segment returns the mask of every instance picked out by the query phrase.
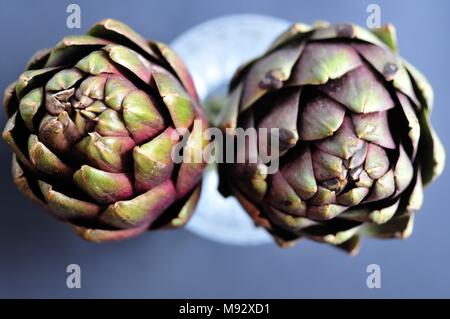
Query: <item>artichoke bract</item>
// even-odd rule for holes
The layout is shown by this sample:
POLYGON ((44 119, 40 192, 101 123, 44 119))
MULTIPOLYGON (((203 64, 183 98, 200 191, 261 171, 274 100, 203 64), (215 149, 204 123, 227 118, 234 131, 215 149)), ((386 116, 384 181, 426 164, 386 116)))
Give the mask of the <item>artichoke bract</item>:
MULTIPOLYGON (((258 226, 266 227, 280 245, 288 245, 303 237, 333 245, 352 253, 356 253, 362 234, 382 238, 405 238, 412 233, 414 213, 421 208, 423 197, 422 187, 442 172, 445 154, 442 145, 430 125, 429 118, 433 102, 432 88, 421 73, 398 55, 394 28, 391 24, 371 31, 348 23, 330 25, 324 22, 311 27, 298 23, 279 36, 265 54, 241 67, 231 81, 229 103, 220 115, 220 127, 230 135, 238 128, 277 129, 278 151, 279 170, 269 175, 265 161, 220 164, 221 183, 220 188, 223 194, 236 196, 258 226)), ((260 143, 260 135, 249 143, 260 143)))
POLYGON ((186 141, 181 154, 192 154, 206 145, 202 132, 208 127, 201 110, 192 80, 183 63, 170 48, 159 42, 147 41, 125 24, 109 19, 96 24, 84 35, 66 37, 52 49, 38 52, 27 65, 26 71, 5 90, 4 105, 9 118, 3 133, 3 138, 13 150, 12 174, 17 187, 27 195, 50 210, 55 217, 73 225, 77 233, 88 240, 97 242, 122 239, 137 235, 148 229, 183 226, 188 220, 198 200, 204 163, 175 162, 170 152, 180 139, 182 130, 186 141), (204 125, 193 125, 199 121, 204 125))

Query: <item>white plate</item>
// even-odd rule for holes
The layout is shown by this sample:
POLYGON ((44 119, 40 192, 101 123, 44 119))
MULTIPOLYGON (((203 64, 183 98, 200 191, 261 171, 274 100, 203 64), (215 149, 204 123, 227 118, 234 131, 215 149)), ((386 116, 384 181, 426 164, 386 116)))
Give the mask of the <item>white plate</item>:
MULTIPOLYGON (((260 55, 270 46, 271 42, 292 24, 288 21, 268 16, 254 15, 231 15, 204 22, 184 32, 171 43, 171 47, 178 53, 186 64, 192 76, 200 98, 203 102, 209 95, 227 84, 238 67, 249 60, 260 55)), ((194 215, 186 228, 196 234, 211 240, 227 244, 242 245, 254 245, 272 242, 271 238, 263 228, 257 228, 249 217, 234 198, 223 198, 217 190, 218 180, 217 172, 213 170, 208 170, 204 178, 202 194, 194 215)))

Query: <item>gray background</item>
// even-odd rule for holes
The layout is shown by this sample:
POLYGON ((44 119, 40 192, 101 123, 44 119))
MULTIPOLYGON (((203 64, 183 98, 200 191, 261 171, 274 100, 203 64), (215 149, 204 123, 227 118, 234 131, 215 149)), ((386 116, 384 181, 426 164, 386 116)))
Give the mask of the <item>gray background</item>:
MULTIPOLYGON (((426 192, 425 205, 417 216, 415 230, 411 238, 405 241, 380 241, 364 239, 361 253, 353 258, 328 246, 304 241, 292 249, 280 249, 274 245, 251 247, 226 246, 205 240, 183 230, 148 233, 128 241, 98 245, 87 243, 77 237, 67 226, 54 220, 16 191, 11 181, 9 167, 11 152, 4 143, 0 143, 1 208, 0 231, 0 297, 80 297, 84 298, 97 297, 182 297, 290 297, 294 298, 315 297, 450 297, 450 214, 447 202, 450 187, 448 170, 426 192), (66 266, 71 263, 80 264, 82 271, 82 289, 66 289, 66 266), (382 289, 367 289, 366 284, 366 266, 372 263, 380 264, 382 271, 382 289)), ((364 25, 367 17, 366 7, 370 2, 380 4, 383 22, 393 21, 397 28, 401 54, 413 63, 427 75, 435 90, 436 100, 433 118, 434 126, 448 149, 450 128, 447 121, 450 115, 449 62, 450 1, 256 1, 229 0, 151 1, 74 1, 82 7, 82 30, 70 30, 65 27, 67 1, 0 1, 0 36, 1 40, 0 77, 0 89, 18 77, 28 59, 37 49, 53 46, 64 34, 82 33, 95 22, 107 17, 119 18, 145 36, 169 42, 186 29, 211 18, 234 13, 260 13, 308 23, 321 19, 332 21, 352 21, 364 25)), ((7 119, 1 111, 0 120, 2 127, 7 119)))

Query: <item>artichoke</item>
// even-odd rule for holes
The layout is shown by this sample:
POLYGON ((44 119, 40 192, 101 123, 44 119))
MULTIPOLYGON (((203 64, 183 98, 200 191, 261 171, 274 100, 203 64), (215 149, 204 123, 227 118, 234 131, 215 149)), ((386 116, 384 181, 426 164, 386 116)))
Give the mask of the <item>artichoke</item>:
POLYGON ((245 163, 228 162, 220 165, 221 191, 225 196, 234 195, 257 224, 267 229, 280 245, 289 245, 302 237, 336 246, 352 253, 356 253, 362 235, 384 238, 405 238, 411 234, 415 212, 421 208, 423 197, 422 188, 442 172, 445 155, 442 145, 429 123, 433 99, 432 88, 421 73, 398 55, 395 32, 391 24, 371 31, 348 23, 331 25, 324 22, 311 27, 303 24, 296 24, 279 36, 265 54, 241 67, 231 80, 229 102, 219 117, 220 127, 230 136, 239 128, 245 130, 249 128, 268 129, 270 135, 276 134, 279 141, 277 150, 270 149, 270 143, 260 143, 264 136, 249 140, 245 148, 237 149, 237 156, 253 146, 259 150, 259 154, 245 153, 245 163), (259 155, 264 144, 279 163, 279 170, 269 175, 268 164, 259 155))
POLYGON ((181 153, 187 156, 203 149, 207 142, 202 137, 207 124, 200 108, 192 79, 181 61, 170 48, 159 42, 147 41, 125 24, 109 19, 96 24, 83 36, 66 36, 52 50, 43 50, 35 54, 18 80, 5 90, 4 105, 9 119, 3 132, 3 138, 13 150, 12 172, 15 183, 19 189, 35 201, 45 206, 57 218, 73 225, 77 233, 88 240, 97 242, 122 239, 137 235, 147 230, 165 227, 180 227, 188 221, 199 197, 201 177, 205 164, 189 161, 175 162, 171 155, 172 148, 183 138, 187 139, 181 153))

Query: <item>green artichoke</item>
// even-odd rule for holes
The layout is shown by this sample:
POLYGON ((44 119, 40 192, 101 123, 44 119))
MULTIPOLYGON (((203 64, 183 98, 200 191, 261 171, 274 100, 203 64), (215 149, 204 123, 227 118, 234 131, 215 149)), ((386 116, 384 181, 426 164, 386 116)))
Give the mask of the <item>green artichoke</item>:
MULTIPOLYGON (((429 121, 433 100, 432 88, 422 74, 398 55, 394 28, 390 24, 375 30, 368 30, 352 24, 335 24, 320 23, 312 27, 302 24, 295 24, 277 39, 265 54, 241 67, 231 81, 229 103, 220 115, 220 127, 231 135, 237 128, 278 129, 279 149, 276 158, 279 162, 279 171, 268 175, 267 164, 259 158, 252 163, 248 160, 244 163, 225 163, 220 165, 221 191, 224 195, 235 195, 257 225, 266 228, 280 245, 288 245, 303 237, 333 245, 352 253, 356 252, 362 235, 384 238, 405 238, 412 233, 414 213, 421 208, 423 197, 422 187, 443 171, 445 152, 429 121)), ((260 143, 260 137, 247 143, 260 143)), ((255 153, 244 157, 250 159, 255 153)))
POLYGON ((185 224, 191 215, 199 197, 201 177, 205 163, 174 162, 171 155, 173 147, 181 137, 181 129, 187 141, 181 151, 187 156, 207 145, 202 133, 207 127, 192 80, 184 65, 171 49, 159 42, 147 41, 125 24, 109 19, 95 24, 84 36, 67 36, 52 49, 38 52, 27 65, 26 71, 5 90, 4 105, 9 118, 3 133, 3 138, 13 150, 12 174, 17 187, 32 199, 48 208, 55 217, 74 226, 76 232, 86 239, 97 242, 122 239, 137 235, 149 229, 165 227, 179 227, 185 224), (193 125, 197 120, 205 125, 193 125))

